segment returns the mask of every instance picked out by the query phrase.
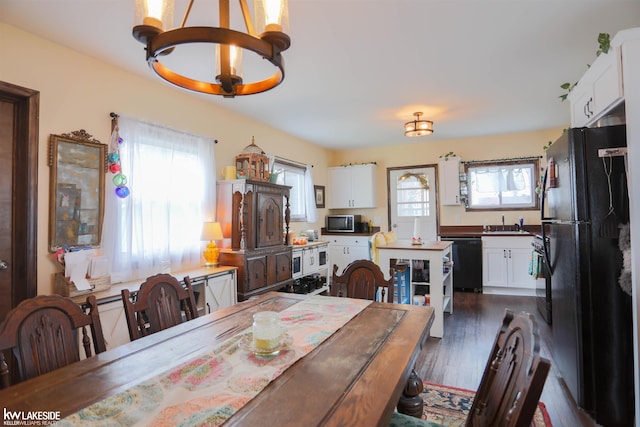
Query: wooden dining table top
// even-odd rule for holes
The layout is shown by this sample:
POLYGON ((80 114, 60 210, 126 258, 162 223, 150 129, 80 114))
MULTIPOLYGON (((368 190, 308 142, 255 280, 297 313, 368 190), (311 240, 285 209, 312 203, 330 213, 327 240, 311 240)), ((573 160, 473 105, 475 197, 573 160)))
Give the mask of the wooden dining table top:
MULTIPOLYGON (((427 338, 434 316, 432 307, 372 302, 320 345, 290 366, 225 422, 225 426, 246 425, 268 425, 381 426, 386 425, 400 397, 421 349, 427 338)), ((271 292, 181 324, 0 391, 0 401, 7 411, 59 411, 61 419, 117 393, 122 392, 195 356, 216 341, 223 342, 238 331, 251 327, 254 313, 261 311, 282 311, 305 299, 305 295, 271 292)))

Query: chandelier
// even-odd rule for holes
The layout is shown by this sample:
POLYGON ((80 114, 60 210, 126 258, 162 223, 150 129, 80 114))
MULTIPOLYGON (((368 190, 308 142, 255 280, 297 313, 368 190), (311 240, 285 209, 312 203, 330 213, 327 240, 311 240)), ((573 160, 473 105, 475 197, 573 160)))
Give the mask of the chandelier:
POLYGON ((416 112, 413 114, 416 118, 415 120, 405 123, 404 127, 405 129, 405 136, 412 137, 422 136, 429 135, 433 133, 433 122, 428 120, 420 120, 420 116, 424 113, 420 112, 416 112))
POLYGON ((134 38, 146 45, 146 58, 149 66, 159 77, 179 87, 202 93, 230 97, 255 94, 269 90, 280 84, 284 78, 284 59, 280 53, 290 47, 290 37, 284 32, 288 30, 288 9, 287 0, 254 0, 255 28, 246 0, 239 1, 247 33, 230 29, 230 13, 229 0, 219 0, 219 27, 197 26, 186 26, 194 0, 190 0, 186 8, 180 27, 171 29, 173 25, 174 0, 136 0, 133 34, 134 38), (177 72, 162 62, 163 56, 170 56, 177 47, 192 43, 202 43, 216 45, 216 62, 215 81, 203 81, 177 72), (276 69, 274 74, 263 79, 244 83, 242 75, 242 50, 251 51, 270 62, 276 69))

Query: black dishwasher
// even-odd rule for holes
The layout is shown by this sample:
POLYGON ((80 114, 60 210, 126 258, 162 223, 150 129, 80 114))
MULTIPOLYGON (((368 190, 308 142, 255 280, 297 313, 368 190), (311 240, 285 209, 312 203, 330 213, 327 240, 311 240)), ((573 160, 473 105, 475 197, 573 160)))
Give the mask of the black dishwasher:
POLYGON ((441 241, 449 241, 453 242, 452 250, 453 266, 453 279, 454 291, 462 291, 482 293, 482 241, 480 237, 473 237, 441 236, 441 241))

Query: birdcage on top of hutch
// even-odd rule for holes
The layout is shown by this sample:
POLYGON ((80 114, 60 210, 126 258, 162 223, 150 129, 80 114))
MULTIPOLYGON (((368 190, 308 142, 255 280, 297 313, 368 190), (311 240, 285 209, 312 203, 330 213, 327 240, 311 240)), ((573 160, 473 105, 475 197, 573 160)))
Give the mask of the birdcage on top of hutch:
POLYGON ((270 174, 269 171, 269 158, 260 147, 255 144, 254 136, 252 137, 252 141, 250 145, 246 146, 241 153, 235 157, 237 176, 240 179, 248 179, 258 181, 263 181, 268 182, 270 174))

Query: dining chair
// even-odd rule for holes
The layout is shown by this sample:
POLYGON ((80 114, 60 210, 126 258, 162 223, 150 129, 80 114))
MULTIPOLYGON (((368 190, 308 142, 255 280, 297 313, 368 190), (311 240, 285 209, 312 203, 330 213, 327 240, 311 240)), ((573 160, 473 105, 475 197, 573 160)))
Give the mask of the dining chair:
MULTIPOLYGON (((540 341, 537 324, 532 314, 523 312, 517 315, 507 308, 502 323, 497 334, 479 386, 465 422, 465 427, 529 427, 531 423, 551 365, 550 361, 540 356, 540 341)), ((403 427, 424 426, 435 427, 441 425, 395 412, 388 426, 393 427, 403 427)))
POLYGON ((0 325, 0 388, 9 387, 12 383, 26 380, 46 373, 80 360, 79 335, 81 329, 81 342, 87 358, 92 356, 92 342, 94 354, 106 351, 106 347, 95 296, 89 295, 82 306, 74 302, 69 298, 57 295, 41 295, 23 301, 17 306, 9 311, 0 325), (13 354, 18 372, 9 372, 9 366, 15 366, 5 359, 5 354, 13 354), (90 337, 86 327, 90 328, 90 337))
POLYGON ((189 276, 184 278, 185 287, 173 276, 169 274, 158 274, 147 278, 141 285, 138 291, 132 292, 125 288, 121 292, 130 338, 133 341, 146 336, 198 317, 194 293, 189 276))
POLYGON ((375 301, 379 292, 380 294, 380 301, 386 301, 389 297, 393 303, 394 290, 393 269, 390 269, 390 279, 386 280, 379 266, 371 260, 362 259, 351 262, 345 269, 342 275, 337 275, 338 266, 334 264, 330 292, 332 296, 334 296, 364 299, 375 301))

